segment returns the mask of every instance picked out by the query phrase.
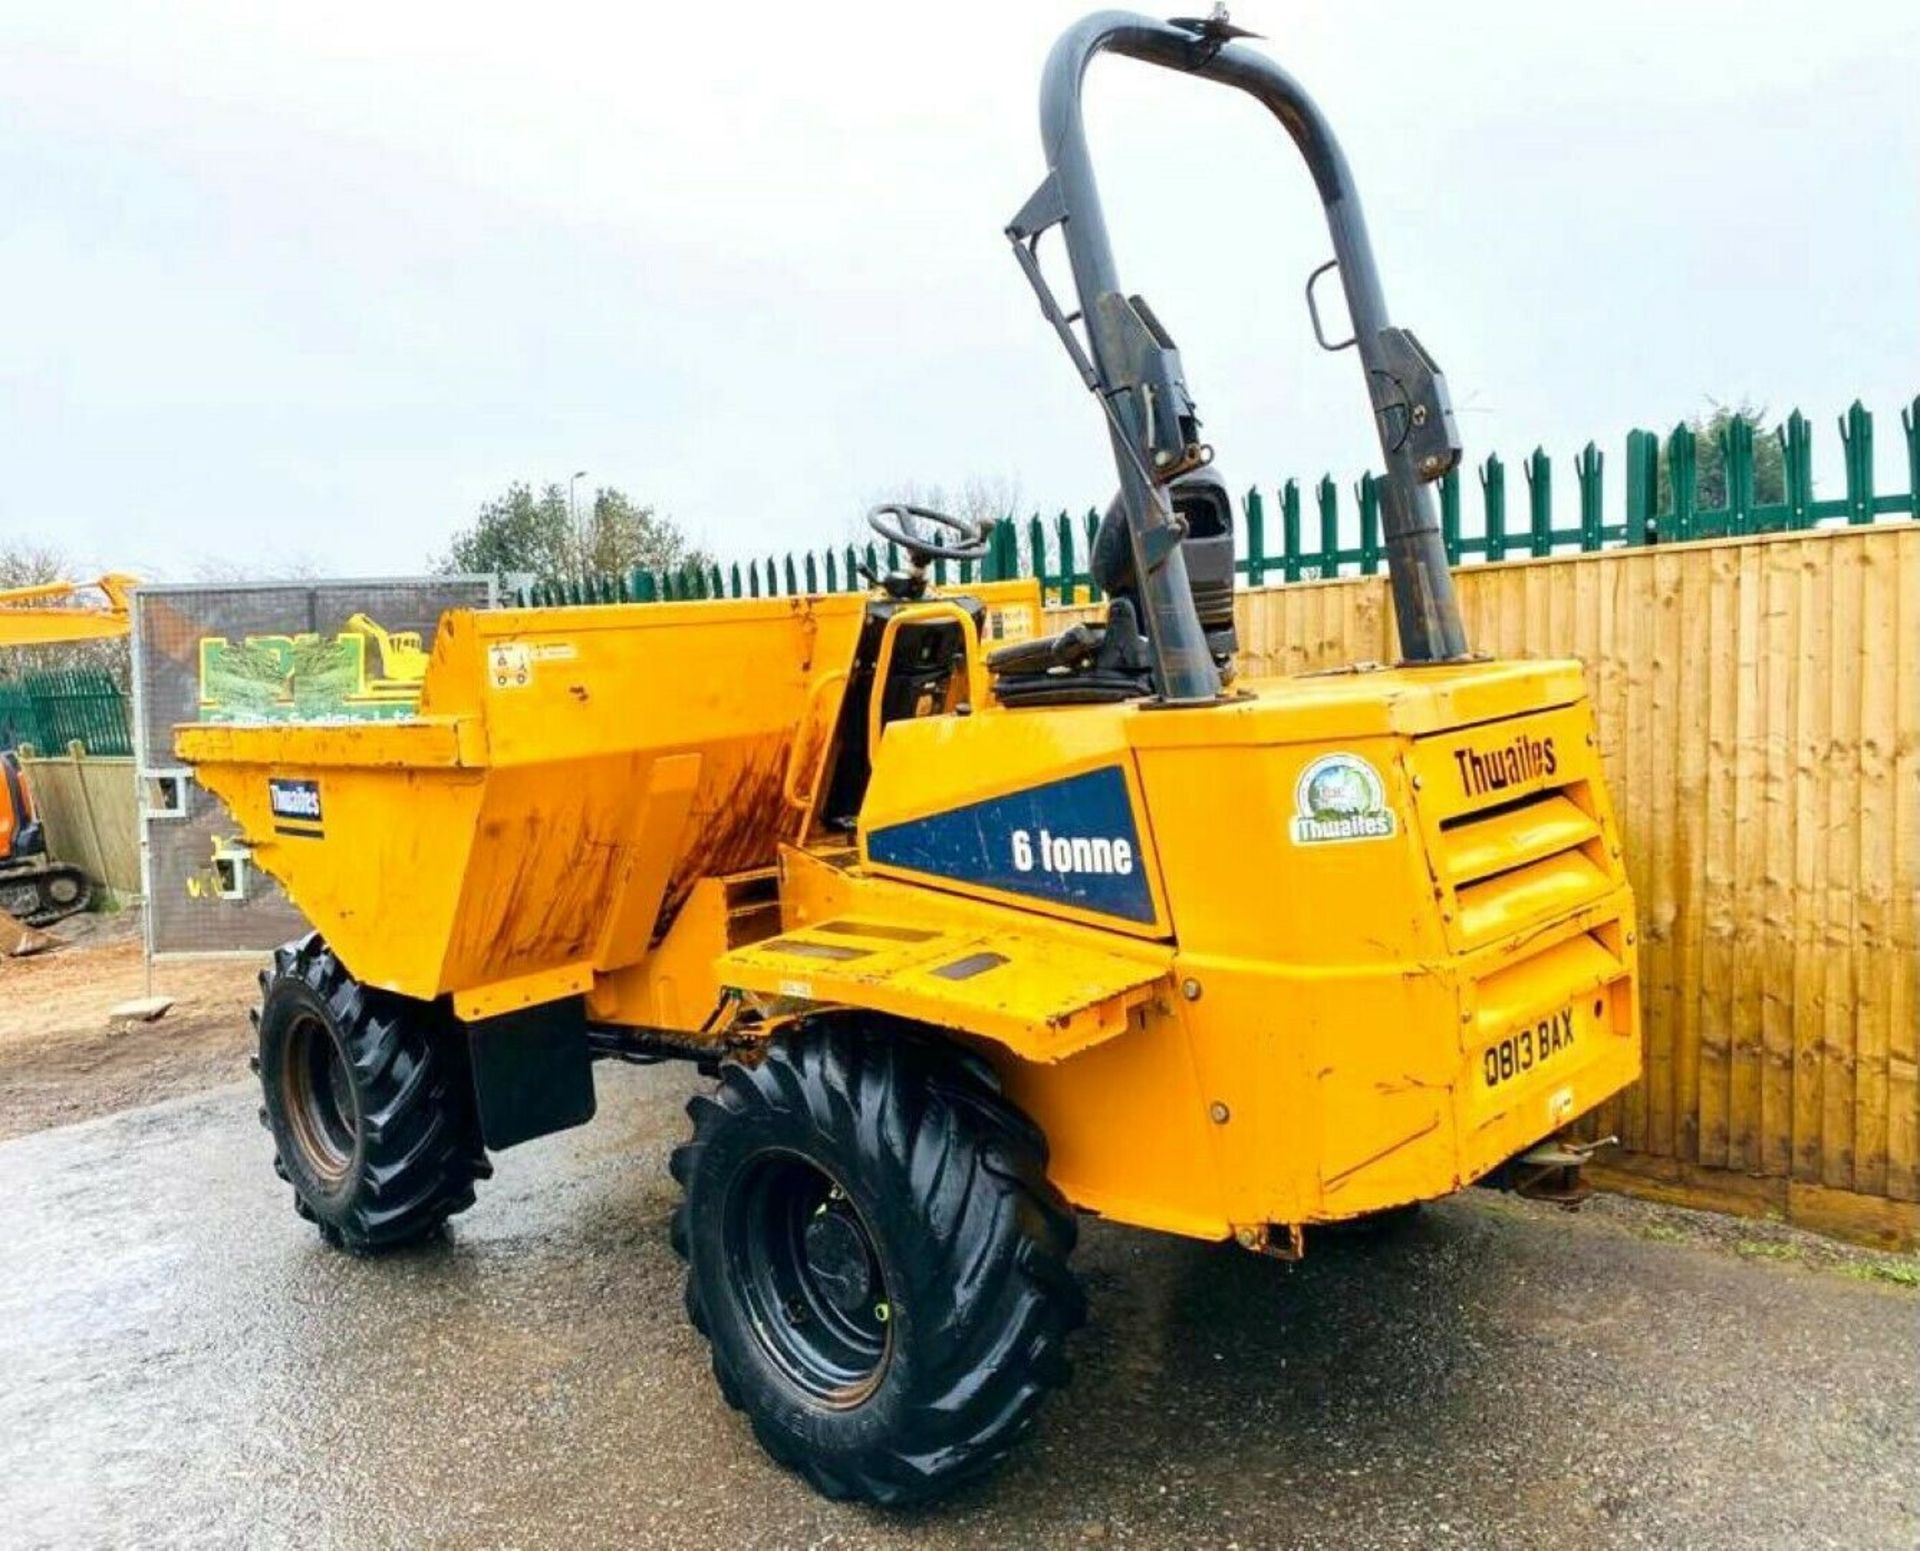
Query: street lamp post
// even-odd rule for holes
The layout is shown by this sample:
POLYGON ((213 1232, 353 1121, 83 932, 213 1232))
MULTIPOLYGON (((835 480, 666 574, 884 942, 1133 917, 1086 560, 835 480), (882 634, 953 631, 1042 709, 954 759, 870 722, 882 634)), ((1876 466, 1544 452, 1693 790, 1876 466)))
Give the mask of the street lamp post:
POLYGON ((589 472, 583 469, 575 472, 569 480, 568 495, 570 521, 574 532, 579 559, 580 579, 584 585, 588 575, 588 560, 586 536, 581 526, 577 507, 576 492, 577 482, 589 472))

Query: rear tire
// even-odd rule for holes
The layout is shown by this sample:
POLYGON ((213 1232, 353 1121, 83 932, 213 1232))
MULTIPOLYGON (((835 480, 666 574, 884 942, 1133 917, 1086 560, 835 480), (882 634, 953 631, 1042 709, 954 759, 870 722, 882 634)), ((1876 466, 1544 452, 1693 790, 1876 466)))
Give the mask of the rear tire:
POLYGON ((273 968, 260 976, 264 1002, 254 1015, 259 1035, 257 1070, 265 1100, 259 1116, 275 1140, 275 1171, 293 1187, 296 1212, 314 1222, 330 1244, 367 1253, 419 1241, 474 1203, 474 1181, 491 1173, 480 1141, 472 1091, 457 1030, 429 1006, 367 989, 354 981, 317 934, 275 950, 273 968))
POLYGON ((994 1467, 1030 1428, 1044 1395, 1069 1379, 1064 1337, 1084 1319, 1084 1299, 1066 1264, 1076 1236, 1072 1211, 1046 1178, 1044 1138, 1004 1097, 987 1065, 896 1030, 824 1027, 776 1038, 757 1065, 726 1064, 717 1091, 689 1102, 695 1133, 671 1161, 686 1194, 673 1219, 673 1245, 688 1263, 687 1312, 710 1344, 714 1375, 727 1402, 746 1413, 763 1448, 829 1497, 893 1505, 928 1499, 994 1467))

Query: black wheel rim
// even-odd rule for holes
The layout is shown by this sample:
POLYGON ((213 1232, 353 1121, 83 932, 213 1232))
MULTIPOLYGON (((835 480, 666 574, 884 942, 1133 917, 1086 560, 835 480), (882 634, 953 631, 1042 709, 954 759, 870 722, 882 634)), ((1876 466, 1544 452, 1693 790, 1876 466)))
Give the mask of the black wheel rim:
POLYGON ((845 1191, 830 1174, 796 1153, 761 1154, 742 1170, 728 1196, 723 1233, 730 1280, 745 1305, 750 1327, 761 1348, 787 1378, 814 1400, 842 1409, 860 1405, 878 1387, 892 1354, 892 1307, 871 1232, 845 1191))
POLYGON ((300 1013, 289 1026, 282 1070, 283 1107, 294 1138, 309 1169, 325 1183, 334 1184, 345 1178, 351 1166, 358 1126, 357 1103, 344 1057, 328 1029, 316 1015, 300 1013))

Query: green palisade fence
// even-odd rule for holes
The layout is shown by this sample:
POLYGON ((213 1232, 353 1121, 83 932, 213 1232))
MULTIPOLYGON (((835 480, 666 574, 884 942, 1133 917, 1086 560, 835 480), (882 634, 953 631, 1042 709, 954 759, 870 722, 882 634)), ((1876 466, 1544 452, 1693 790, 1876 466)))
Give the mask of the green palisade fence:
MULTIPOLYGON (((1556 500, 1553 460, 1539 447, 1523 462, 1517 491, 1500 456, 1491 455, 1464 481, 1458 469, 1441 482, 1439 494, 1445 548, 1453 564, 1810 529, 1825 523, 1865 524, 1888 518, 1920 519, 1920 396, 1900 413, 1907 471, 1904 492, 1875 491, 1874 417, 1858 400, 1837 420, 1845 484, 1841 495, 1815 500, 1812 424, 1796 409, 1777 430, 1785 499, 1763 504, 1756 499, 1754 425, 1734 417, 1717 436, 1724 468, 1725 503, 1711 510, 1700 505, 1695 438, 1687 424, 1677 425, 1664 439, 1647 429, 1629 431, 1624 444, 1624 493, 1616 520, 1608 521, 1606 455, 1591 441, 1572 460, 1569 502, 1556 500), (1465 522, 1462 485, 1478 485, 1478 525, 1465 522), (1665 448, 1671 497, 1660 507, 1660 463, 1665 448)), ((1347 522, 1339 483, 1324 475, 1311 490, 1312 515, 1303 518, 1303 489, 1290 478, 1271 496, 1253 487, 1242 500, 1240 572, 1251 586, 1379 572, 1384 566, 1378 479, 1369 473, 1351 487, 1353 521, 1347 522)), ((624 576, 543 582, 520 592, 522 605, 545 605, 752 597, 864 590, 867 577, 900 565, 892 545, 868 544, 664 572, 636 570, 624 576)), ((1050 602, 1097 602, 1099 595, 1085 569, 1099 514, 1001 521, 983 561, 935 566, 936 581, 968 583, 1037 575, 1050 602)))
POLYGON ((133 753, 126 702, 111 675, 102 668, 32 671, 17 679, 0 681, 0 747, 30 745, 44 753, 62 752, 72 742, 80 742, 88 754, 98 757, 128 757, 133 753))

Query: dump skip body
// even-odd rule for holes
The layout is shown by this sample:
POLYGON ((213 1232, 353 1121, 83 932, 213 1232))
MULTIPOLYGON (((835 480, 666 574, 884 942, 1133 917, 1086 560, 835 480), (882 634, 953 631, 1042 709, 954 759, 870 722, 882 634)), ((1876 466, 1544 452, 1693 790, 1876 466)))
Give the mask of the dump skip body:
POLYGON ((638 963, 700 878, 772 866, 787 808, 781 797, 789 755, 812 698, 845 671, 865 603, 857 596, 448 613, 437 632, 416 720, 383 723, 182 727, 177 750, 238 820, 258 860, 365 983, 423 1000, 457 992, 472 1012, 498 1011, 585 990, 592 977, 638 963))

